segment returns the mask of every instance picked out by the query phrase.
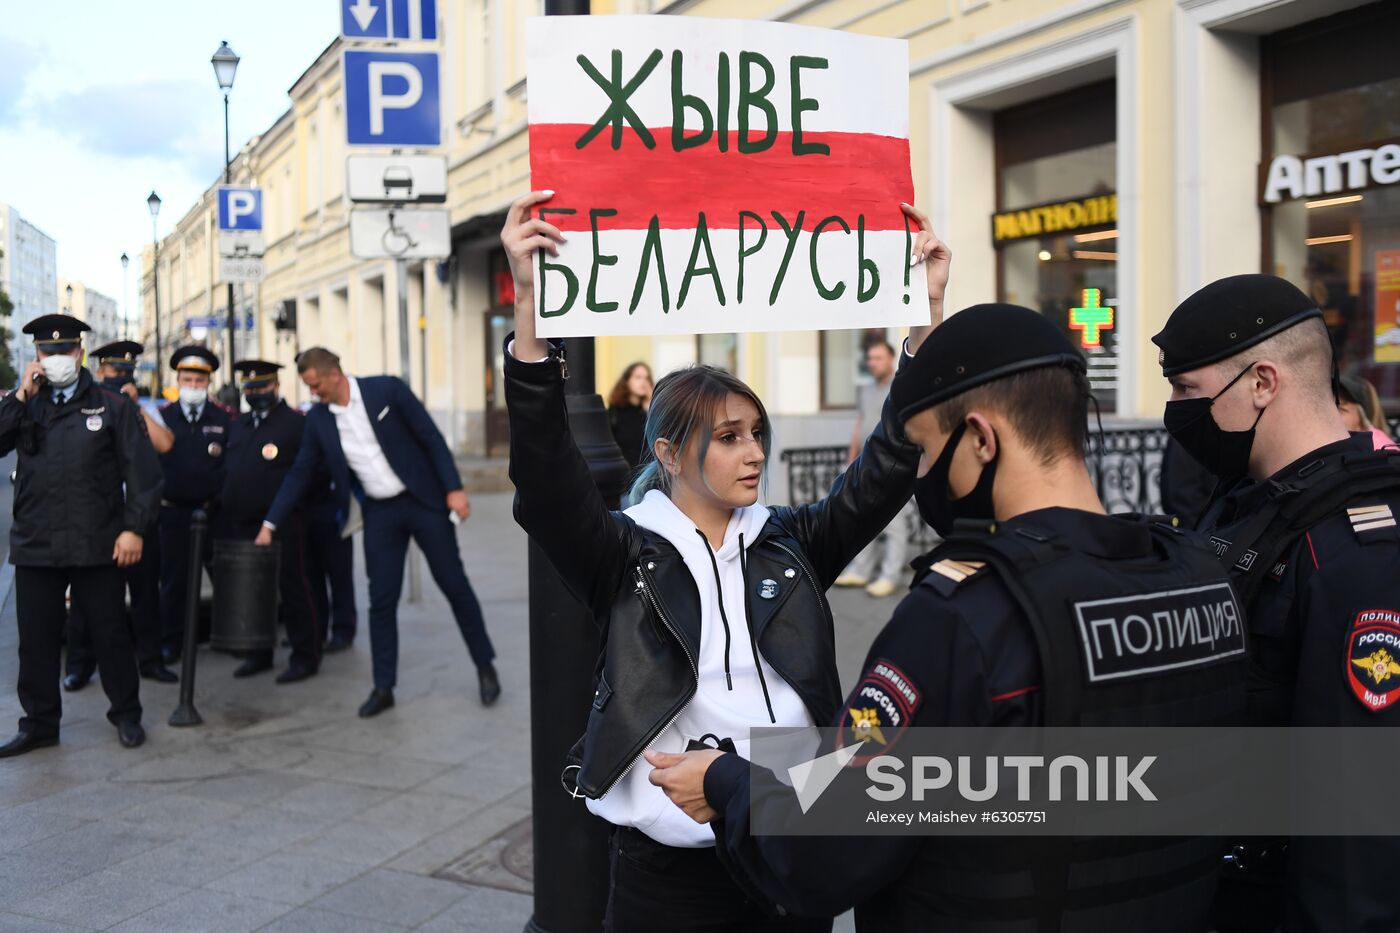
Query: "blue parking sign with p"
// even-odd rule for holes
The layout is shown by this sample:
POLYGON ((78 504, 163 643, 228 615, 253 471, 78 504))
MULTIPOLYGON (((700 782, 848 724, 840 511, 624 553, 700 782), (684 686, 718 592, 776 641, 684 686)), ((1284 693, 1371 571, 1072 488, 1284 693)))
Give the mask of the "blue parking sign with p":
POLYGON ((343 57, 343 77, 348 144, 399 147, 436 147, 441 143, 441 122, 439 96, 439 55, 430 52, 370 51, 346 50, 343 57))
POLYGON ((218 230, 223 231, 249 231, 256 232, 262 230, 262 193, 260 188, 236 187, 222 187, 218 188, 218 230))

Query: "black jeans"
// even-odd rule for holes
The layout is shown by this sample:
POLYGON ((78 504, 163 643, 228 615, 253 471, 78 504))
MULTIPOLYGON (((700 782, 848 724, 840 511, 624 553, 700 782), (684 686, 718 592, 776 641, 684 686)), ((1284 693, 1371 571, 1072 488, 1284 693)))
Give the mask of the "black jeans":
MULTIPOLYGON (((121 571, 130 594, 130 613, 124 612, 129 622, 138 662, 141 666, 161 662, 161 621, 159 607, 160 570, 161 566, 159 529, 153 524, 143 536, 143 553, 139 564, 121 571)), ((87 622, 75 606, 71 606, 66 633, 67 649, 65 671, 70 674, 86 672, 90 675, 97 663, 87 622)))
POLYGON ((101 675, 101 685, 111 704, 107 717, 113 723, 141 720, 137 663, 129 629, 122 614, 124 580, 122 570, 113 564, 93 567, 16 567, 14 580, 19 640, 18 696, 25 714, 19 721, 20 729, 41 737, 58 736, 62 708, 59 681, 65 617, 65 592, 71 590, 73 609, 81 613, 87 623, 101 675))
POLYGON ((751 900, 720 862, 713 847, 696 849, 668 847, 631 828, 615 829, 611 843, 611 884, 604 927, 605 933, 652 933, 658 929, 673 933, 830 933, 833 920, 772 916, 772 910, 751 900))

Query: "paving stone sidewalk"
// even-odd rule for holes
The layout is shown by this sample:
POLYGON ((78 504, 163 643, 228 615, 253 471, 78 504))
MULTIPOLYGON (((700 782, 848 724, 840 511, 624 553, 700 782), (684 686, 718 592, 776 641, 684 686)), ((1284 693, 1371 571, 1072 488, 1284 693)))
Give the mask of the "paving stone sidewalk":
MULTIPOLYGON (((179 730, 166 725, 179 687, 141 682, 148 742, 141 750, 122 750, 105 718, 106 701, 97 682, 77 694, 66 694, 61 745, 0 763, 0 931, 339 931, 520 931, 531 914, 530 881, 497 871, 501 885, 468 884, 435 876, 467 854, 509 832, 524 838, 530 811, 529 720, 525 538, 510 518, 510 494, 475 495, 473 518, 458 530, 465 563, 488 620, 506 692, 489 710, 478 703, 475 673, 442 597, 423 570, 423 599, 400 607, 401 653, 397 707, 370 721, 355 717, 371 683, 363 574, 357 567, 361 630, 352 651, 326 657, 320 676, 299 684, 275 686, 270 675, 234 681, 235 659, 201 649, 196 704, 206 724, 179 730)), ((842 591, 834 595, 843 684, 851 683, 871 638, 896 602, 842 591)), ((0 733, 8 736, 21 712, 14 691, 17 666, 13 594, 0 609, 0 733)))

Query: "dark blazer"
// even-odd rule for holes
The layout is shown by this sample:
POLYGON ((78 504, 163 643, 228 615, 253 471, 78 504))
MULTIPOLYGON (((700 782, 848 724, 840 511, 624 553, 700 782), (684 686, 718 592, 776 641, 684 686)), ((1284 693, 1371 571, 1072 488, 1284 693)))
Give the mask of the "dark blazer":
MULTIPOLYGON (((361 396, 372 428, 391 468, 405 485, 408 493, 428 508, 445 510, 447 493, 464 487, 445 440, 425 408, 402 380, 392 376, 357 377, 361 396)), ((305 431, 298 454, 264 520, 275 526, 285 521, 316 484, 316 474, 324 469, 331 475, 334 504, 342 522, 348 514, 350 493, 363 500, 365 492, 345 460, 336 419, 328 405, 315 404, 306 415, 305 431)))

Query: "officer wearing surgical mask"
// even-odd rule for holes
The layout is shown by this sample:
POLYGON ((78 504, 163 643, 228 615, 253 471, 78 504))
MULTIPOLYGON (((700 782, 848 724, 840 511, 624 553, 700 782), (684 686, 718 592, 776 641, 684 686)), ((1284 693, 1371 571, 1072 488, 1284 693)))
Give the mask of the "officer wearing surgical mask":
MULTIPOLYGON (((946 540, 917 562, 914 586, 872 643, 865 665, 836 721, 841 745, 862 744, 873 731, 887 749, 911 726, 1211 726, 1237 722, 1244 710, 1242 618, 1226 575, 1204 542, 1164 522, 1107 514, 1085 463, 1089 386, 1084 359, 1053 320, 1027 308, 989 303, 954 314, 928 337, 891 388, 890 400, 908 438, 923 450, 916 499, 921 514, 946 540), (1126 651, 1132 619, 1205 607, 1231 620, 1215 639, 1188 646, 1158 643, 1126 651), (1112 626, 1115 648, 1095 651, 1077 613, 1096 607, 1096 627, 1112 626)), ((764 835, 752 832, 758 807, 784 807, 782 794, 751 792, 749 762, 709 749, 677 755, 648 754, 652 780, 699 823, 711 820, 725 866, 742 873, 765 895, 797 916, 832 916, 854 906, 858 931, 1133 930, 1139 933, 1204 933, 1215 886, 1216 844, 1202 837, 1078 839, 1059 850, 1014 838, 764 835)), ((857 755, 842 773, 863 781, 866 757, 857 755)))
POLYGON ((0 401, 0 456, 18 449, 9 560, 14 566, 19 658, 18 699, 24 710, 16 736, 0 747, 0 758, 18 755, 58 742, 61 713, 59 682, 66 593, 87 623, 109 705, 108 718, 117 728, 120 745, 133 748, 144 743, 137 664, 130 631, 123 617, 124 593, 123 570, 137 564, 160 501, 161 474, 137 406, 121 394, 102 388, 81 365, 81 335, 89 325, 67 315, 44 315, 26 324, 24 333, 33 335, 38 358, 28 365, 16 390, 0 401))
MULTIPOLYGON (((253 542, 261 529, 263 520, 300 450, 306 417, 288 406, 279 396, 278 363, 256 359, 234 362, 249 411, 234 421, 225 457, 226 475, 215 536, 253 542)), ((312 604, 305 536, 305 513, 300 508, 279 526, 279 617, 286 630, 292 649, 287 668, 276 676, 276 684, 289 684, 316 675, 321 659, 324 624, 312 604)), ((273 667, 273 651, 269 651, 248 654, 233 676, 248 677, 273 667)), ((312 508, 329 500, 329 476, 322 479, 321 491, 309 497, 303 508, 312 508)))
MULTIPOLYGON (((175 438, 171 449, 160 457, 166 485, 160 513, 160 547, 165 558, 161 568, 160 595, 162 658, 168 664, 179 659, 182 647, 189 564, 175 556, 188 554, 190 525, 195 509, 214 510, 225 479, 225 453, 233 415, 209 396, 210 377, 219 367, 219 359, 212 351, 200 346, 186 346, 175 351, 169 363, 177 373, 178 399, 160 408, 160 416, 175 438)), ((205 566, 212 562, 212 542, 206 537, 205 566)))
MULTIPOLYGON (((1208 284, 1180 304, 1154 339, 1171 392, 1164 424, 1175 440, 1219 479, 1216 496, 1201 523, 1248 605, 1251 721, 1264 726, 1400 727, 1400 542, 1400 451, 1374 451, 1369 433, 1349 434, 1337 406, 1333 348, 1315 300, 1281 277, 1248 273, 1208 284)), ((1310 837, 1245 844, 1229 851, 1216 925, 1221 931, 1337 931, 1400 930, 1400 901, 1391 888, 1393 866, 1400 863, 1400 836, 1357 838, 1310 837)))

